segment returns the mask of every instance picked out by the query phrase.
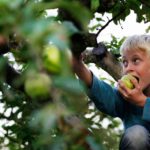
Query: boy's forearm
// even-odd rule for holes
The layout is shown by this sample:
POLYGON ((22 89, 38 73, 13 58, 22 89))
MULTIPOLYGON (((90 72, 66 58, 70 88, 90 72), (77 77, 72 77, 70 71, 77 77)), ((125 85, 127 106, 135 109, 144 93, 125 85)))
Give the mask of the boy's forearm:
POLYGON ((79 61, 75 60, 74 62, 73 69, 74 71, 81 80, 89 87, 91 86, 92 82, 92 73, 91 72, 87 67, 82 61, 79 61))

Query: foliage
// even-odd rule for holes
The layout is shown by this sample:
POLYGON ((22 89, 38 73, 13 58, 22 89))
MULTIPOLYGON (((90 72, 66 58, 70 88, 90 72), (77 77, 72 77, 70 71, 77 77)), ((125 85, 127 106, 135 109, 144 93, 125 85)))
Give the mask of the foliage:
MULTIPOLYGON (((107 12, 112 15, 112 19, 117 25, 121 20, 125 20, 126 16, 130 14, 130 10, 134 10, 137 15, 137 21, 143 21, 147 22, 150 20, 149 13, 149 6, 138 1, 130 0, 128 2, 113 0, 109 2, 94 0, 85 0, 80 3, 80 1, 70 0, 13 0, 13 3, 8 0, 0 0, 0 6, 1 13, 0 16, 0 36, 5 37, 9 44, 5 47, 0 47, 0 89, 1 93, 0 97, 1 103, 1 109, 0 116, 2 127, 0 137, 0 145, 1 149, 5 147, 11 150, 85 150, 89 149, 94 150, 113 149, 117 149, 120 135, 122 131, 117 128, 120 126, 120 121, 112 119, 112 118, 99 112, 94 108, 90 110, 91 104, 85 94, 86 90, 87 90, 83 83, 79 83, 71 68, 71 53, 70 49, 72 45, 71 36, 79 32, 88 32, 88 23, 93 19, 95 11, 103 15, 107 12), (58 50, 52 57, 48 56, 45 57, 44 50, 51 45, 55 46, 58 50), (39 79, 35 86, 35 78, 41 74, 45 76, 48 83, 43 83, 39 79), (58 9, 59 15, 47 14, 47 9, 58 9), (109 121, 107 128, 104 128, 102 123, 104 119, 108 119, 109 121), (42 96, 46 93, 43 89, 45 85, 49 94, 50 95, 42 96), (92 116, 88 118, 84 117, 88 114, 92 114, 92 116), (51 67, 46 66, 48 61, 51 65, 51 67), (28 82, 28 87, 24 87, 27 80, 28 82), (97 123, 94 118, 100 117, 97 123), (38 85, 42 89, 34 88, 38 85), (66 11, 69 16, 70 17, 66 17, 66 11), (64 10, 60 13, 59 11, 64 10), (33 89, 37 92, 31 90, 33 89)), ((108 43, 109 48, 113 46, 113 50, 116 51, 122 40, 118 42, 113 35, 112 37, 112 43, 108 43)), ((101 17, 96 19, 100 22, 96 27, 106 27, 104 20, 101 17)), ((72 44, 77 45, 79 43, 74 43, 72 44)))
POLYGON ((120 55, 119 49, 121 45, 125 39, 125 37, 124 37, 120 39, 117 38, 113 35, 111 35, 112 40, 108 43, 109 42, 105 42, 106 45, 109 51, 110 51, 117 57, 121 56, 120 55))

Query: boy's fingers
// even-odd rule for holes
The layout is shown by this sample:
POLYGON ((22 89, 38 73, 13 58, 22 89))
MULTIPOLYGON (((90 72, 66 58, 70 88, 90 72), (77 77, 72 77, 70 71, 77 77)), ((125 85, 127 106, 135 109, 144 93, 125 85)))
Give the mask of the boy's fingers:
POLYGON ((139 83, 137 79, 136 78, 132 78, 134 79, 131 79, 131 81, 133 84, 135 88, 139 86, 139 83))
POLYGON ((122 96, 126 98, 127 96, 125 91, 119 87, 118 90, 120 92, 122 96))
POLYGON ((118 88, 119 92, 125 97, 129 97, 127 96, 128 94, 130 89, 127 88, 124 83, 120 80, 118 80, 118 88))

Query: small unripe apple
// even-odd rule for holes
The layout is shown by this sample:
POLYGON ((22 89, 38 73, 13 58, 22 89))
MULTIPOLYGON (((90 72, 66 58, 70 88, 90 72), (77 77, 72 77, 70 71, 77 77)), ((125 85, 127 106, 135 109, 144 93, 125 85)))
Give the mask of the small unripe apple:
POLYGON ((53 45, 48 45, 50 46, 46 46, 44 49, 43 54, 43 63, 45 67, 49 72, 54 73, 60 73, 61 69, 61 55, 60 51, 57 47, 53 45))
POLYGON ((37 72, 37 74, 33 74, 28 77, 27 78, 25 82, 25 90, 27 94, 33 98, 45 98, 49 96, 51 85, 51 80, 48 75, 47 75, 43 73, 38 74, 37 72))
POLYGON ((124 75, 121 79, 127 88, 132 89, 134 89, 134 86, 132 82, 130 81, 133 79, 137 79, 135 77, 130 74, 125 74, 127 75, 124 75))

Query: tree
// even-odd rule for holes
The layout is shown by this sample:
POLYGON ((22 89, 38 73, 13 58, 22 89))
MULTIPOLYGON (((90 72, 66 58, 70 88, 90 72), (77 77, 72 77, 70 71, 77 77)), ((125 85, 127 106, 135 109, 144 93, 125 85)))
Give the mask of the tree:
MULTIPOLYGON (((0 20, 0 28, 1 32, 0 39, 0 75, 1 105, 3 110, 0 114, 0 118, 3 122, 2 129, 2 135, 0 136, 1 144, 1 148, 7 147, 11 150, 19 150, 23 149, 32 150, 45 150, 49 149, 54 150, 79 150, 117 149, 119 139, 121 132, 116 130, 120 123, 116 120, 99 112, 94 108, 89 108, 92 104, 85 94, 86 89, 83 83, 79 83, 71 68, 71 52, 77 57, 83 52, 85 55, 84 63, 94 63, 106 71, 116 80, 120 78, 121 72, 118 49, 124 39, 116 39, 114 35, 111 42, 97 43, 97 36, 112 22, 118 25, 129 15, 132 9, 136 13, 138 22, 144 21, 145 23, 150 21, 149 2, 145 0, 138 1, 132 0, 125 1, 113 0, 68 0, 64 1, 60 0, 14 0, 11 2, 8 0, 0 0, 0 7, 1 11, 0 20), (58 9, 58 16, 47 16, 47 9, 58 9), (90 28, 88 27, 89 23, 94 17, 97 21, 97 25, 90 28), (110 121, 106 130, 101 124, 106 117, 110 121), (111 14, 112 18, 109 18, 108 21, 104 21, 103 16, 107 13, 111 14), (95 12, 101 14, 101 18, 95 18, 95 12), (92 120, 96 117, 100 117, 98 122, 92 120), (93 116, 89 118, 84 116, 89 113, 93 116), (96 33, 92 33, 96 28, 100 28, 96 33), (91 51, 85 49, 88 47, 92 47, 91 51)), ((114 82, 111 81, 113 87, 114 82)), ((150 27, 146 30, 149 31, 150 27)))

